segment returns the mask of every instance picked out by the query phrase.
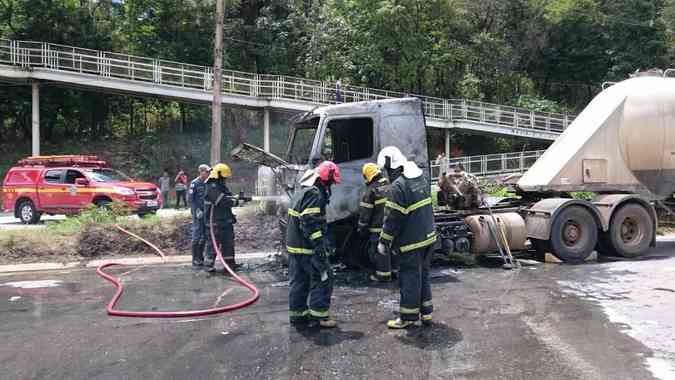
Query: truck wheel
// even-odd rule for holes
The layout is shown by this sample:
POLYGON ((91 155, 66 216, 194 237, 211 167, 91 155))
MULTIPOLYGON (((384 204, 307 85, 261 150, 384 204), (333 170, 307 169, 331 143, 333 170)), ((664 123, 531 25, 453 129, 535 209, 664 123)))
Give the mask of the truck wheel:
POLYGON ((32 201, 27 200, 20 203, 18 215, 22 223, 27 224, 35 224, 39 222, 41 215, 36 209, 32 201))
POLYGON ((99 199, 94 202, 94 204, 99 210, 104 211, 109 211, 111 208, 110 203, 112 202, 106 199, 99 199))
POLYGON ((564 262, 574 264, 582 263, 593 252, 598 240, 598 227, 592 214, 585 208, 578 206, 570 206, 562 211, 557 216, 552 225, 551 231, 550 242, 553 253, 564 262))
POLYGON ((621 207, 613 216, 608 233, 608 241, 612 251, 621 256, 630 258, 639 256, 645 253, 649 248, 653 234, 654 224, 649 212, 640 204, 631 203, 621 207))

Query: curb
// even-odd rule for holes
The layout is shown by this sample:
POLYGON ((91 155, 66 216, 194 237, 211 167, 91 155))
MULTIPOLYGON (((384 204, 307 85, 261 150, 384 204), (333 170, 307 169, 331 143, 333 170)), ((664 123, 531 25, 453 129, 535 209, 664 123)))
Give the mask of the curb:
MULTIPOLYGON (((78 261, 63 263, 55 263, 51 262, 22 264, 0 265, 0 273, 14 273, 40 271, 72 269, 77 268, 95 268, 105 263, 112 262, 131 266, 135 265, 166 264, 179 264, 190 263, 192 259, 191 255, 180 255, 176 256, 167 256, 165 262, 159 257, 153 256, 101 259, 89 261, 78 261)), ((253 252, 235 255, 238 260, 246 261, 271 257, 276 252, 253 252)))

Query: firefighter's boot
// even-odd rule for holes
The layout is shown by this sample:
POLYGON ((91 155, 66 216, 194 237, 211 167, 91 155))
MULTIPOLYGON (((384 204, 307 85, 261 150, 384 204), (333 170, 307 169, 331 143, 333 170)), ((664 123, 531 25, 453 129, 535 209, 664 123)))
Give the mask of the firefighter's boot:
POLYGON ((331 318, 327 318, 329 319, 323 319, 319 320, 319 327, 322 328, 333 328, 337 327, 337 321, 331 318))
POLYGON ((414 321, 408 321, 398 318, 394 320, 389 320, 387 323, 387 327, 391 329, 404 329, 410 326, 414 325, 414 321))
POLYGON ((422 324, 427 327, 432 325, 432 319, 433 321, 432 314, 426 314, 428 315, 423 315, 421 316, 422 324))

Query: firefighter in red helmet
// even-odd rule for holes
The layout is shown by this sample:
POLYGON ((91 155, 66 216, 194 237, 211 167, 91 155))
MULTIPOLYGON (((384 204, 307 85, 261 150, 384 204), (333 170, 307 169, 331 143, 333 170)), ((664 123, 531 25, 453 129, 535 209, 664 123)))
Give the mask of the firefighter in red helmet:
POLYGON ((289 258, 289 275, 290 281, 289 298, 290 320, 293 325, 316 324, 323 328, 336 328, 336 321, 328 314, 333 287, 333 275, 328 258, 326 209, 331 193, 331 186, 341 182, 340 170, 336 164, 330 161, 324 161, 315 169, 307 170, 301 178, 300 189, 296 190, 290 203, 286 236, 286 247, 289 258))

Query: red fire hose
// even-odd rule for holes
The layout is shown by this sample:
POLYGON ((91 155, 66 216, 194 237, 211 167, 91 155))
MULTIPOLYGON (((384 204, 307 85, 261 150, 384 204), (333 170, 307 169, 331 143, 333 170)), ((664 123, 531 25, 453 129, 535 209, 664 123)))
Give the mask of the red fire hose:
MULTIPOLYGON (((159 318, 196 317, 217 314, 235 310, 245 307, 257 301, 259 297, 259 292, 256 287, 239 276, 231 269, 223 259, 221 250, 216 241, 213 226, 213 211, 211 214, 210 238, 216 251, 217 258, 221 263, 229 274, 238 282, 247 288, 253 293, 251 297, 239 303, 206 309, 182 311, 129 311, 116 309, 115 307, 122 295, 124 288, 119 278, 112 276, 104 271, 105 268, 122 264, 112 262, 103 264, 96 269, 96 273, 116 286, 116 293, 108 304, 106 308, 108 315, 126 317, 159 318)), ((155 250, 164 261, 166 256, 158 247, 139 236, 126 230, 118 225, 114 225, 117 229, 141 241, 155 250)))

